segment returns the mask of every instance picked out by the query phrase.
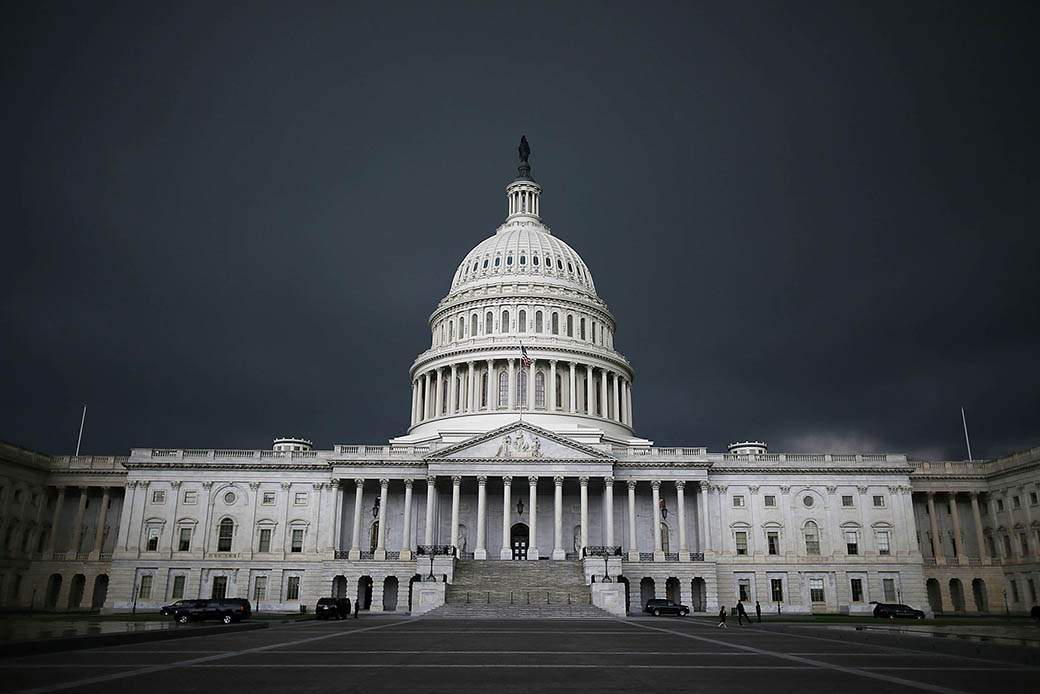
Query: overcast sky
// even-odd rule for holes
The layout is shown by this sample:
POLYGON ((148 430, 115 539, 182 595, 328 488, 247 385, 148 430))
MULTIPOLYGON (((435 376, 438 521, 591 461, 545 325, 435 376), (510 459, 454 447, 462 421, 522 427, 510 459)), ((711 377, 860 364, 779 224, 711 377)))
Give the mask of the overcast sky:
POLYGON ((74 451, 82 404, 89 403, 83 454, 128 454, 130 447, 268 447, 275 435, 303 435, 322 448, 338 443, 383 443, 409 426, 411 360, 430 345, 428 319, 465 253, 493 232, 506 215, 505 187, 515 175, 517 141, 526 133, 546 224, 583 256, 618 323, 616 346, 635 366, 634 410, 637 433, 662 445, 703 445, 717 451, 734 440, 765 439, 773 451, 905 452, 916 458, 966 458, 959 408, 965 406, 975 457, 989 457, 1040 444, 1040 282, 1038 278, 1040 7, 1036 3, 922 2, 521 3, 234 3, 26 3, 8 9, 0 33, 3 141, 0 438, 57 455, 74 451))

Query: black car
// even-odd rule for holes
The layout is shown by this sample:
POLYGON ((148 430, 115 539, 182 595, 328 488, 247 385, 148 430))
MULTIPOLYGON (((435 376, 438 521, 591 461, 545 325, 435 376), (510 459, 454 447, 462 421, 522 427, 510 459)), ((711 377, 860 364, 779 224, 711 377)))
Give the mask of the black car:
POLYGON ((908 618, 925 619, 925 612, 915 609, 905 604, 887 603, 877 603, 874 608, 873 612, 873 616, 877 618, 908 618))
POLYGON ((673 614, 681 616, 685 616, 689 614, 689 607, 681 604, 678 604, 666 599, 652 599, 648 600, 644 608, 644 612, 659 616, 663 614, 673 614))
POLYGON ((198 600, 179 600, 175 602, 161 607, 160 610, 160 614, 166 616, 172 615, 179 609, 192 606, 196 603, 205 602, 198 600))
POLYGON ((340 618, 345 618, 349 612, 349 600, 346 598, 335 598, 328 597, 319 599, 315 607, 315 614, 317 619, 340 618))
POLYGON ((223 598, 216 599, 189 601, 194 604, 184 606, 175 610, 172 617, 179 623, 184 624, 190 621, 200 621, 210 619, 218 619, 227 624, 248 618, 251 614, 251 607, 249 601, 241 598, 223 598))

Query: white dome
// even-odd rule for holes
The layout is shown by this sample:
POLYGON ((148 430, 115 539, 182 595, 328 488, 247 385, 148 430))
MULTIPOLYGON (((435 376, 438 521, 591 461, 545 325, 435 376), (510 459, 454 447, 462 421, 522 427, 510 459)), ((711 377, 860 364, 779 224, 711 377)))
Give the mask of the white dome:
POLYGON ((470 251, 457 269, 451 288, 451 293, 483 284, 518 281, 536 281, 549 284, 571 285, 588 292, 595 293, 595 287, 591 273, 582 259, 570 246, 553 236, 539 224, 531 227, 506 229, 483 241, 470 251))

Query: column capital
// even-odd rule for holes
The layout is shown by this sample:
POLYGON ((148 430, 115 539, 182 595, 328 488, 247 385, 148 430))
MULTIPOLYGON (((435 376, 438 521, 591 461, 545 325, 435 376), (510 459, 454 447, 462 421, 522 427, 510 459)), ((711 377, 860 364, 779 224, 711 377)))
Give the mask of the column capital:
POLYGON ((282 482, 280 485, 281 489, 288 491, 291 487, 291 483, 289 482, 282 482))
POLYGON ((750 494, 755 495, 757 495, 760 488, 760 486, 756 485, 752 485, 754 486, 749 486, 749 490, 750 494))
POLYGON ((406 489, 411 489, 413 486, 414 480, 411 478, 407 478, 403 481, 406 489))
POLYGON ((579 477, 579 482, 581 487, 588 487, 589 481, 589 477, 585 476, 581 476, 583 477, 579 477))
POLYGON ((477 476, 477 481, 479 486, 485 486, 487 482, 487 476, 483 475, 479 475, 481 476, 477 476))
POLYGON ((537 485, 539 478, 540 477, 536 476, 533 475, 528 477, 529 485, 533 487, 537 485))
MULTIPOLYGON (((249 482, 249 486, 250 490, 254 492, 259 488, 260 484, 259 482, 253 481, 249 482)), ((180 486, 180 482, 178 480, 177 484, 178 488, 180 486)), ((173 484, 171 481, 171 485, 173 484)))
MULTIPOLYGON (((172 489, 178 489, 181 485, 181 481, 179 480, 173 480, 169 482, 169 483, 172 489)), ((252 484, 254 483, 249 483, 252 484)))
POLYGON ((82 495, 87 494, 89 490, 89 486, 87 485, 79 485, 77 488, 79 493, 82 495))
POLYGON ((558 362, 558 360, 556 359, 551 359, 547 361, 549 361, 550 365, 555 366, 558 362))
MULTIPOLYGON (((322 482, 313 482, 312 486, 314 490, 319 492, 326 484, 322 482)), ((252 486, 256 483, 258 487, 258 483, 250 482, 250 488, 255 490, 256 489, 252 486)))
POLYGON ((612 487, 615 481, 614 477, 610 476, 607 476, 603 478, 604 486, 607 487, 612 487))
POLYGON ((659 490, 660 487, 662 483, 660 480, 652 480, 651 482, 651 486, 654 491, 659 490))
POLYGON ((365 483, 365 479, 363 478, 356 478, 355 480, 355 484, 358 489, 363 488, 363 487, 365 483))
POLYGON ((453 486, 458 486, 461 484, 462 478, 461 476, 451 476, 453 486))
POLYGON ((636 489, 637 481, 635 480, 628 480, 627 485, 627 487, 629 491, 633 491, 636 489))
POLYGON ((472 369, 475 364, 475 360, 467 360, 466 363, 469 368, 472 369))
POLYGON ((330 483, 330 487, 334 490, 338 490, 340 486, 340 479, 338 478, 333 478, 330 483))
POLYGON ((564 482, 564 477, 560 476, 554 476, 553 479, 555 486, 559 487, 563 487, 562 486, 564 482))
POLYGON ((426 477, 426 481, 428 485, 435 486, 437 478, 435 475, 427 475, 426 477))
POLYGON ((511 369, 517 360, 514 358, 507 358, 507 361, 511 369))
POLYGON ((865 485, 857 485, 857 490, 860 495, 864 495, 868 493, 869 487, 865 485))
POLYGON ((792 486, 786 485, 781 485, 780 488, 781 494, 786 495, 790 493, 791 487, 792 486))
POLYGON ((935 492, 933 491, 927 491, 925 492, 926 494, 928 499, 934 501, 935 496, 935 492))
POLYGON ((683 491, 685 487, 685 481, 681 480, 678 480, 674 482, 676 489, 680 491, 683 491))
POLYGON ((506 487, 511 486, 513 480, 512 476, 507 475, 502 477, 503 483, 506 487))
POLYGON ((699 481, 698 484, 699 488, 702 493, 707 493, 710 489, 710 483, 706 481, 699 481))
POLYGON ((837 490, 837 486, 835 485, 826 485, 827 493, 831 495, 835 494, 837 490))
POLYGON ((211 489, 213 485, 213 481, 204 481, 201 483, 203 488, 207 491, 211 489))

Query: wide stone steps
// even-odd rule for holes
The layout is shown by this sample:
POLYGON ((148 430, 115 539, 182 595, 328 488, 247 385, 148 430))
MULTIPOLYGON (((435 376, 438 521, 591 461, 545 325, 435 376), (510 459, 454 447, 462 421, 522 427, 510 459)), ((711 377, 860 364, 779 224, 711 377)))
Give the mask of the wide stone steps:
POLYGON ((613 616, 599 608, 588 605, 552 605, 502 605, 498 604, 486 605, 447 604, 428 612, 426 616, 441 618, 477 619, 485 618, 492 619, 609 619, 613 616))

